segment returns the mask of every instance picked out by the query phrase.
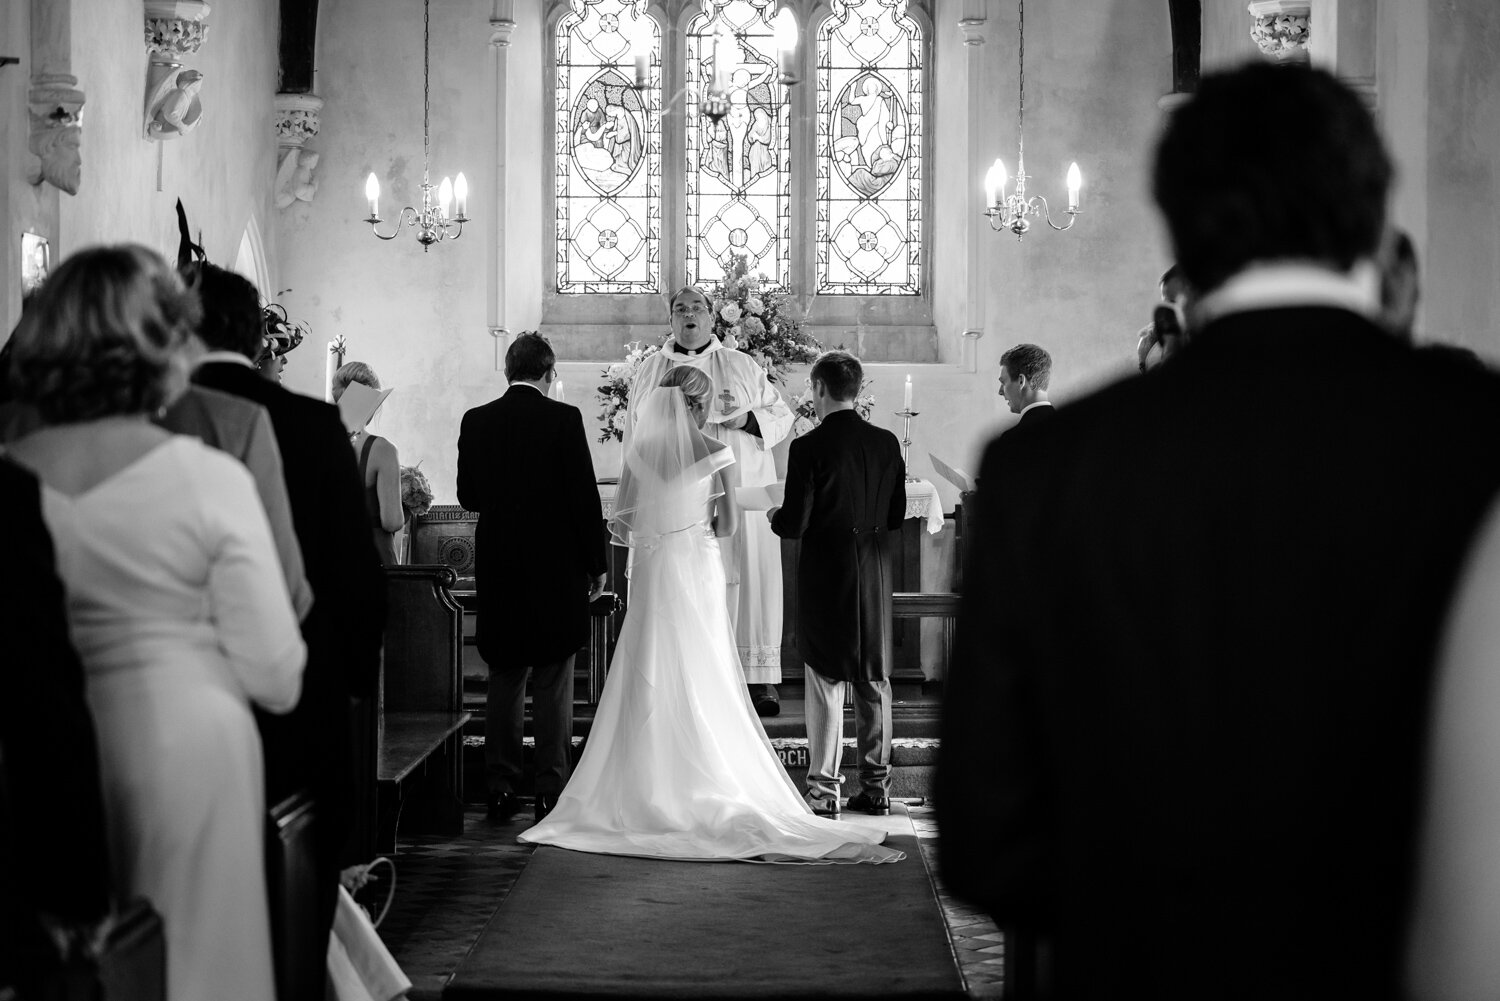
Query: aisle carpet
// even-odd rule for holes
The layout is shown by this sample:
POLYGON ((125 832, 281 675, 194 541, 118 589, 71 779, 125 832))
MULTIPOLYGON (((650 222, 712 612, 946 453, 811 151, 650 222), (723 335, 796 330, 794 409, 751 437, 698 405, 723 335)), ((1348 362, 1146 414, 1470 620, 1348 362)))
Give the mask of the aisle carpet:
POLYGON ((963 983, 911 822, 900 809, 890 818, 858 818, 893 832, 887 843, 907 853, 902 862, 882 865, 780 865, 668 862, 539 848, 445 990, 444 1001, 480 1001, 528 997, 567 999, 641 998, 954 998, 963 996, 963 983))

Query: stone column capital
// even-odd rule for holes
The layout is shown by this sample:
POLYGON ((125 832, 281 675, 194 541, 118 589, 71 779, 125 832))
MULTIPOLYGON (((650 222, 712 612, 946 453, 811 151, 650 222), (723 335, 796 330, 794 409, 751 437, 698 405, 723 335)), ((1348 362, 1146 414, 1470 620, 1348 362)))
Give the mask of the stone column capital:
POLYGON ((208 27, 204 22, 210 11, 209 4, 201 0, 145 0, 145 43, 151 54, 175 61, 183 56, 197 53, 206 37, 208 27))
POLYGON ((320 115, 324 105, 323 99, 314 94, 278 93, 275 99, 273 121, 279 147, 283 149, 301 148, 308 140, 317 136, 320 128, 320 115))
POLYGON ((491 19, 489 22, 492 32, 488 43, 493 47, 500 48, 508 48, 511 43, 511 37, 516 25, 515 21, 508 19, 491 19))
POLYGON ((28 180, 35 185, 45 181, 70 195, 76 195, 81 182, 81 114, 85 99, 84 92, 76 86, 77 77, 62 73, 41 73, 33 76, 28 94, 29 149, 39 160, 28 172, 28 180))
POLYGON ((1250 35, 1264 55, 1282 62, 1304 62, 1308 60, 1308 49, 1311 0, 1251 0, 1246 9, 1253 19, 1250 35))
POLYGON ((985 39, 981 33, 986 23, 986 19, 981 17, 962 18, 957 24, 964 35, 964 45, 969 46, 984 45, 985 39))

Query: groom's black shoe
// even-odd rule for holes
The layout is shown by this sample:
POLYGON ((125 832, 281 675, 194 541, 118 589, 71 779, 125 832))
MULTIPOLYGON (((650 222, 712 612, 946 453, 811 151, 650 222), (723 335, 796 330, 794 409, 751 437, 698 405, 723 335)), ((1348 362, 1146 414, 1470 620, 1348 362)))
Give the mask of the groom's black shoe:
POLYGON ((555 808, 558 797, 538 794, 535 799, 535 820, 539 822, 545 819, 548 814, 555 808))
POLYGON ((825 799, 811 796, 807 796, 806 801, 815 815, 836 818, 840 815, 840 802, 836 795, 825 799))
POLYGON ((779 697, 775 686, 770 684, 749 685, 753 705, 757 715, 764 718, 775 717, 779 715, 780 709, 779 697))
POLYGON ((486 816, 490 821, 508 822, 520 810, 520 802, 514 794, 507 792, 492 792, 488 794, 486 803, 487 807, 486 816))
POLYGON ((866 790, 849 799, 847 807, 850 811, 861 812, 872 815, 883 816, 890 814, 890 805, 889 798, 883 794, 866 790))

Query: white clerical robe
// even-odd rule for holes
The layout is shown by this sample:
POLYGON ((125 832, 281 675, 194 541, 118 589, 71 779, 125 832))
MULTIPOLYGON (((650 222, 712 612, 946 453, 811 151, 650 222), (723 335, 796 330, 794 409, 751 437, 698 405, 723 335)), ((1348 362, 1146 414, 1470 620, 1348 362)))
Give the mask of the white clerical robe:
MULTIPOLYGON (((729 445, 737 462, 739 483, 745 487, 764 486, 778 481, 772 448, 790 433, 795 416, 769 381, 762 366, 745 353, 724 347, 716 338, 700 353, 679 352, 674 340, 644 362, 634 379, 630 402, 630 422, 633 426, 636 406, 673 366, 688 365, 706 372, 714 382, 714 395, 703 433, 729 445), (723 425, 745 413, 754 413, 760 437, 723 425)), ((719 540, 726 573, 728 610, 747 684, 781 683, 780 651, 783 620, 783 587, 779 538, 772 533, 767 517, 748 511, 736 536, 719 540)))

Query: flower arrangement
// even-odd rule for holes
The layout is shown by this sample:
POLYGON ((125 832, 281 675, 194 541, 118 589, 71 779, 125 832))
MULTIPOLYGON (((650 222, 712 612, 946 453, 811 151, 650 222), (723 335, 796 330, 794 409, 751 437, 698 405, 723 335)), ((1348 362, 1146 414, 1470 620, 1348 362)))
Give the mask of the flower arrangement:
MULTIPOLYGON (((814 408, 810 387, 797 401, 793 411, 795 418, 793 428, 793 436, 800 437, 820 424, 814 408)), ((862 385, 860 395, 856 397, 854 408, 861 418, 867 421, 871 419, 875 403, 873 394, 862 392, 871 385, 871 380, 866 379, 862 385)))
POLYGON ((400 471, 401 498, 407 521, 424 516, 430 510, 433 499, 433 493, 427 477, 419 470, 420 463, 416 466, 401 466, 400 471))
POLYGON ((769 382, 783 385, 790 365, 815 360, 822 349, 821 343, 803 330, 799 312, 787 295, 764 289, 765 275, 750 275, 747 256, 737 255, 725 281, 712 291, 714 332, 726 347, 742 351, 754 358, 765 368, 769 382))
POLYGON ((601 373, 603 381, 597 388, 596 397, 601 407, 599 415, 602 425, 598 441, 605 442, 612 440, 623 441, 624 429, 632 384, 641 366, 647 358, 661 350, 661 344, 647 345, 640 341, 626 343, 627 354, 624 361, 613 363, 601 373))

